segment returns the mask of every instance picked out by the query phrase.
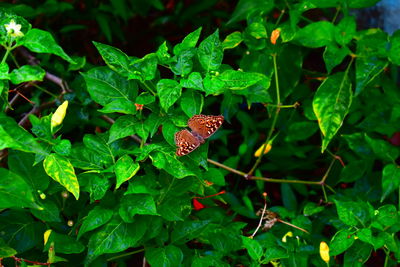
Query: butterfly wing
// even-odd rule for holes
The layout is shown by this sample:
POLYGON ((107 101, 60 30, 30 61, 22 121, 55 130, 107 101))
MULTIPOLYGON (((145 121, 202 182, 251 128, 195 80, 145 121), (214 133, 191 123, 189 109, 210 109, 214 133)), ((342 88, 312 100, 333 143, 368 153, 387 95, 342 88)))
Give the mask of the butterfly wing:
POLYGON ((181 130, 175 134, 175 142, 177 146, 176 155, 178 156, 182 156, 186 155, 190 153, 194 150, 200 145, 200 141, 187 130, 181 130))
POLYGON ((217 116, 209 115, 194 115, 193 117, 189 119, 188 124, 191 130, 199 135, 204 139, 208 138, 217 131, 222 124, 225 118, 221 115, 217 116))

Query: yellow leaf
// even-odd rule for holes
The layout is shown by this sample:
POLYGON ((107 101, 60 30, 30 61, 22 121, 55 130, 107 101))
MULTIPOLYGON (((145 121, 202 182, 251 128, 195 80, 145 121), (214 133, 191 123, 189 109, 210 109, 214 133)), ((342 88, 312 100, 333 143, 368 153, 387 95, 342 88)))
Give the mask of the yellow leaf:
POLYGON ((44 244, 45 246, 47 242, 49 237, 52 232, 52 230, 50 229, 48 230, 46 230, 44 234, 44 244))

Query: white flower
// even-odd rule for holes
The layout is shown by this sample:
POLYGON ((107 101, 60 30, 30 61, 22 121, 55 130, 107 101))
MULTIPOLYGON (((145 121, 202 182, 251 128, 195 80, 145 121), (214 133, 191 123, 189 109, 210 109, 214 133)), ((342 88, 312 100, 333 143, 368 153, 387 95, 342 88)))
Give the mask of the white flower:
POLYGON ((21 33, 21 26, 20 24, 16 24, 14 20, 12 19, 9 24, 6 24, 4 25, 7 31, 7 34, 12 37, 22 37, 24 35, 22 31, 21 33))

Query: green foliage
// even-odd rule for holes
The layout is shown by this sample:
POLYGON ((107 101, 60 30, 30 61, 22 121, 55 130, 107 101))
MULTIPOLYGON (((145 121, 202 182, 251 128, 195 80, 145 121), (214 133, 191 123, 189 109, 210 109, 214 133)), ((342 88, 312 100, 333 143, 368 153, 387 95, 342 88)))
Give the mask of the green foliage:
POLYGON ((56 266, 99 266, 112 262, 122 266, 145 260, 152 266, 259 266, 269 264, 287 266, 324 266, 319 250, 322 240, 329 245, 332 265, 374 265, 397 266, 400 261, 399 237, 400 143, 400 97, 397 84, 400 48, 400 30, 390 35, 379 29, 360 30, 350 10, 375 5, 378 0, 288 1, 239 0, 232 12, 219 12, 218 25, 207 23, 207 19, 194 16, 215 9, 218 0, 201 1, 186 9, 184 1, 134 1, 129 2, 113 0, 91 9, 104 37, 90 43, 75 42, 91 51, 87 58, 69 55, 73 49, 63 44, 63 35, 86 28, 76 24, 50 31, 34 28, 25 18, 34 19, 46 10, 48 16, 63 15, 72 16, 73 4, 51 1, 35 6, 2 4, 0 11, 0 41, 2 56, 0 67, 0 258, 2 265, 15 265, 15 260, 28 259, 25 265, 48 262, 56 266), (167 22, 190 22, 192 32, 181 33, 171 42, 164 36, 154 36, 154 49, 146 54, 142 51, 128 52, 111 42, 115 36, 122 40, 135 33, 117 27, 113 19, 127 23, 135 13, 145 16, 150 8, 170 10, 175 3, 175 15, 162 14, 154 23, 167 28, 167 22), (216 133, 190 154, 180 157, 176 155, 175 134, 187 125, 189 118, 197 114, 223 114, 225 122, 216 133), (321 64, 307 64, 319 57, 321 64))

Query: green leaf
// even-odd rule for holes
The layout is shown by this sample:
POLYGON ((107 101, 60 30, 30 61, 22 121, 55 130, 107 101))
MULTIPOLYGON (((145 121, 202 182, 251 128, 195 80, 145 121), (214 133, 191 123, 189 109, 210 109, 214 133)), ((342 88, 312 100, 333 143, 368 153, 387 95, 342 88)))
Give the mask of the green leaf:
POLYGON ((32 189, 25 181, 25 180, 15 173, 3 168, 0 168, 0 209, 12 208, 13 207, 24 208, 22 207, 40 208, 35 202, 33 195, 32 189))
POLYGON ((360 224, 365 224, 370 219, 371 213, 371 207, 368 203, 357 201, 359 202, 349 201, 344 201, 334 200, 336 206, 339 219, 345 224, 351 226, 356 226, 360 224))
POLYGON ((0 258, 5 258, 13 256, 17 254, 17 251, 13 249, 14 248, 8 246, 3 239, 0 239, 0 258))
POLYGON ((178 56, 174 57, 174 59, 176 59, 174 63, 170 64, 171 68, 171 69, 175 75, 185 76, 190 73, 191 73, 193 67, 193 63, 192 59, 194 55, 193 49, 191 50, 187 50, 179 54, 178 56))
POLYGON ((163 201, 157 208, 158 213, 167 221, 175 222, 176 221, 183 221, 190 213, 192 209, 191 202, 191 197, 187 195, 185 196, 180 196, 179 198, 174 195, 170 195, 166 197, 165 197, 163 201))
POLYGON ((43 81, 43 79, 46 73, 44 69, 43 70, 40 66, 34 65, 24 65, 18 69, 14 69, 10 74, 10 79, 13 84, 18 84, 29 81, 43 81))
POLYGON ((238 21, 245 20, 250 13, 254 16, 265 14, 269 13, 275 6, 273 1, 255 0, 250 1, 246 0, 240 0, 236 6, 234 11, 230 19, 227 23, 227 25, 231 24, 238 21))
POLYGON ((152 113, 147 119, 144 123, 144 127, 149 133, 151 138, 157 132, 160 125, 164 122, 165 118, 155 113, 152 113))
POLYGON ((85 246, 81 243, 75 239, 75 238, 65 234, 61 234, 54 231, 52 231, 49 237, 47 242, 44 247, 44 251, 48 251, 50 249, 50 245, 54 242, 54 250, 58 252, 58 253, 71 254, 77 254, 82 252, 85 250, 85 246))
MULTIPOLYGON (((11 79, 9 77, 9 67, 7 63, 0 63, 0 80, 4 80, 3 79, 7 80, 11 79)), ((0 89, 0 93, 1 95, 1 91, 0 89)))
POLYGON ((381 202, 390 194, 396 190, 398 190, 400 185, 400 166, 398 166, 394 164, 389 164, 384 167, 383 171, 382 180, 382 191, 381 202))
POLYGON ((130 179, 139 171, 140 167, 138 163, 133 161, 131 157, 129 155, 125 155, 118 159, 118 160, 115 165, 116 183, 116 189, 118 189, 119 188, 121 184, 130 179))
POLYGON ((49 200, 44 201, 39 204, 41 205, 43 209, 38 210, 36 209, 32 209, 31 211, 33 215, 42 221, 47 222, 61 222, 60 215, 60 211, 58 207, 53 201, 49 200))
POLYGON ((318 21, 320 22, 315 22, 309 24, 303 28, 297 31, 294 40, 298 41, 301 45, 312 48, 316 48, 320 47, 325 46, 331 43, 334 39, 335 26, 331 23, 326 21, 318 21))
POLYGON ((196 114, 201 114, 201 112, 203 107, 204 101, 203 95, 193 90, 187 89, 182 95, 180 103, 180 105, 185 114, 189 117, 191 117, 196 114))
POLYGON ((191 240, 196 237, 209 225, 210 221, 208 220, 204 220, 200 221, 192 221, 178 222, 176 223, 171 235, 171 241, 174 243, 179 244, 183 244, 191 240))
POLYGON ((120 116, 111 127, 110 129, 110 133, 108 143, 112 143, 116 140, 132 135, 136 133, 136 126, 139 122, 140 123, 137 118, 131 115, 126 115, 124 116, 120 116))
POLYGON ((289 142, 296 141, 305 140, 312 136, 318 129, 317 124, 314 122, 307 121, 304 121, 300 122, 295 122, 289 125, 287 136, 285 137, 285 141, 289 142))
POLYGON ((232 49, 239 45, 243 40, 242 35, 240 32, 236 31, 227 36, 222 43, 222 46, 224 50, 227 49, 232 49))
POLYGON ((348 3, 349 8, 364 8, 373 6, 381 0, 349 0, 348 3))
POLYGON ((57 143, 53 146, 54 152, 55 152, 60 155, 64 156, 68 156, 70 154, 71 150, 71 143, 70 141, 66 139, 62 139, 62 140, 58 138, 56 141, 57 143))
POLYGON ((74 168, 68 159, 64 157, 54 153, 47 155, 43 163, 44 168, 47 174, 54 180, 59 183, 75 196, 76 199, 79 199, 79 185, 78 180, 75 174, 74 168))
POLYGON ((374 154, 370 147, 367 143, 365 139, 365 135, 361 133, 353 133, 355 134, 348 135, 344 135, 342 136, 346 141, 351 149, 352 150, 363 157, 370 157, 374 154))
POLYGON ((158 215, 156 210, 156 206, 152 196, 145 194, 130 194, 122 197, 121 204, 119 209, 119 213, 122 219, 126 222, 132 222, 132 218, 137 214, 146 215, 158 215))
POLYGON ((181 79, 180 82, 181 86, 185 88, 189 88, 198 90, 203 91, 204 91, 203 83, 203 79, 200 73, 198 72, 191 72, 187 79, 181 79))
POLYGON ((239 71, 231 70, 227 70, 222 73, 218 76, 217 77, 218 79, 224 82, 226 88, 230 89, 231 90, 242 90, 251 86, 255 84, 265 78, 267 78, 263 75, 264 74, 239 71))
POLYGON ((335 44, 328 44, 325 49, 323 56, 326 68, 329 74, 330 72, 331 74, 332 69, 338 65, 343 61, 345 57, 351 53, 350 49, 346 46, 344 46, 340 48, 335 44))
POLYGON ((49 185, 50 180, 44 170, 42 165, 38 164, 34 166, 34 162, 35 158, 33 154, 23 152, 14 150, 9 150, 8 159, 8 166, 11 171, 17 174, 24 179, 27 184, 29 185, 33 192, 37 192, 38 190, 43 191, 47 189, 49 185))
POLYGON ((359 242, 355 243, 348 251, 347 250, 344 256, 344 266, 364 266, 364 264, 368 259, 370 256, 372 250, 372 246, 368 244, 359 242))
POLYGON ((357 237, 362 241, 368 243, 372 245, 374 245, 374 239, 372 235, 372 232, 370 228, 362 228, 364 229, 360 229, 357 233, 357 237))
POLYGON ((155 96, 151 95, 150 93, 144 92, 143 92, 136 98, 135 102, 138 104, 147 105, 152 103, 155 102, 155 96))
POLYGON ((360 59, 364 58, 364 60, 383 58, 387 58, 388 52, 387 48, 388 46, 388 37, 387 33, 378 28, 373 28, 364 31, 358 32, 358 38, 356 51, 357 55, 357 59, 360 59))
POLYGON ((85 218, 83 222, 81 227, 79 228, 78 239, 85 233, 93 230, 105 224, 112 218, 113 212, 112 210, 108 209, 98 206, 96 206, 91 210, 85 218))
POLYGON ((24 39, 23 45, 31 51, 38 53, 50 53, 59 56, 70 63, 75 63, 63 50, 56 42, 52 36, 49 32, 34 28, 27 32, 24 39))
POLYGON ((174 54, 177 55, 181 54, 182 52, 191 48, 194 48, 196 45, 200 36, 201 30, 202 32, 202 27, 199 27, 198 29, 189 34, 184 38, 182 42, 174 46, 173 51, 174 54))
POLYGON ((389 227, 398 223, 399 215, 395 206, 390 204, 389 204, 379 207, 379 208, 376 212, 376 220, 380 223, 385 227, 389 227))
POLYGON ((177 127, 176 127, 174 123, 170 120, 167 120, 163 122, 162 127, 163 130, 162 133, 165 139, 171 146, 175 146, 175 137, 174 139, 175 133, 177 133, 180 129, 177 127))
POLYGON ((389 55, 388 57, 391 62, 396 65, 400 65, 400 30, 396 30, 390 38, 390 44, 389 55))
POLYGON ((335 256, 340 254, 347 250, 353 244, 355 240, 350 231, 346 229, 342 229, 344 230, 339 230, 333 237, 330 243, 330 250, 329 252, 330 256, 335 256))
POLYGON ((310 216, 314 214, 318 213, 324 210, 325 208, 323 206, 319 206, 313 202, 309 202, 305 205, 303 213, 306 216, 310 216))
POLYGON ((355 161, 352 161, 347 164, 341 171, 340 178, 340 182, 350 183, 355 181, 362 177, 367 169, 368 165, 369 164, 365 161, 367 160, 359 160, 355 161))
POLYGON ((91 153, 95 153, 94 157, 97 162, 96 163, 101 165, 102 164, 109 166, 115 163, 114 155, 114 151, 110 145, 107 141, 109 137, 105 134, 99 134, 95 135, 87 134, 83 137, 83 142, 84 146, 93 152, 91 153))
POLYGON ((88 254, 86 260, 87 264, 91 262, 96 258, 101 255, 107 253, 115 253, 123 251, 130 247, 134 247, 137 246, 137 242, 142 238, 145 233, 147 228, 146 221, 142 219, 135 220, 135 222, 131 224, 126 223, 122 221, 118 218, 114 218, 101 228, 94 234, 90 238, 88 245, 88 254))
POLYGON ((153 162, 154 166, 160 169, 162 169, 166 171, 166 172, 179 179, 181 179, 185 177, 194 175, 194 173, 183 165, 184 164, 170 154, 165 153, 156 151, 151 157, 153 162))
POLYGON ((335 35, 335 39, 338 44, 342 46, 343 46, 349 43, 353 38, 356 32, 356 22, 355 17, 351 16, 345 16, 338 24, 336 27, 335 35))
POLYGON ((208 72, 214 70, 214 71, 219 69, 222 62, 223 56, 223 49, 221 43, 219 39, 219 33, 218 28, 214 33, 201 42, 198 49, 198 56, 200 63, 204 70, 208 72))
POLYGON ((319 87, 314 96, 313 103, 313 109, 316 116, 317 116, 320 129, 323 135, 322 152, 326 149, 329 143, 335 135, 341 126, 345 117, 347 114, 351 105, 352 99, 352 95, 351 84, 346 74, 344 73, 336 73, 325 80, 319 87))
POLYGON ((356 83, 355 96, 359 95, 368 84, 373 80, 387 67, 388 63, 386 60, 381 60, 375 57, 356 57, 356 83))
POLYGON ((206 95, 211 95, 209 94, 216 95, 221 94, 224 90, 224 86, 225 86, 224 82, 219 79, 218 78, 217 76, 213 76, 207 73, 203 81, 204 89, 204 90, 206 93, 206 95))
POLYGON ((181 95, 182 91, 182 87, 181 86, 177 81, 169 79, 161 79, 157 84, 157 90, 160 101, 161 107, 166 111, 178 100, 181 95))
POLYGON ((171 56, 168 52, 168 48, 166 42, 166 41, 162 44, 161 44, 156 52, 156 54, 161 65, 162 64, 168 64, 171 60, 171 56))
POLYGON ((116 48, 105 44, 98 43, 93 41, 93 43, 99 52, 103 59, 110 68, 121 75, 125 77, 129 77, 128 76, 131 71, 129 67, 129 60, 128 56, 119 49, 116 48))
POLYGON ((374 152, 375 156, 384 161, 391 162, 395 161, 399 156, 400 152, 400 150, 394 146, 391 145, 388 141, 384 140, 370 138, 366 133, 365 135, 365 139, 374 152))
POLYGON ((128 78, 131 79, 137 79, 143 81, 150 80, 154 79, 156 74, 158 61, 157 55, 154 53, 152 53, 147 55, 140 59, 133 60, 130 65, 130 67, 134 69, 134 70, 130 72, 128 78))
POLYGON ((133 81, 128 81, 123 77, 110 69, 106 67, 97 67, 99 68, 94 68, 89 71, 85 73, 81 73, 84 78, 86 83, 87 89, 92 99, 96 102, 104 106, 116 100, 120 101, 120 103, 126 102, 119 105, 131 105, 133 106, 135 98, 137 94, 137 84, 133 81))
POLYGON ((0 228, 1 238, 6 241, 7 245, 11 246, 14 249, 19 253, 22 253, 31 249, 35 247, 43 246, 43 234, 45 230, 44 224, 34 219, 31 214, 20 209, 21 210, 11 210, 3 211, 0 215, 0 228))
POLYGON ((75 168, 77 168, 85 170, 96 170, 101 169, 103 168, 103 164, 99 160, 100 157, 96 154, 93 150, 87 149, 81 144, 80 144, 73 147, 72 148, 69 158, 70 158, 71 162, 75 168))
POLYGON ((275 260, 289 258, 287 251, 282 248, 277 246, 272 246, 274 247, 268 247, 264 255, 265 258, 263 260, 264 262, 275 261, 275 260))
POLYGON ((242 241, 243 245, 247 250, 248 253, 253 260, 259 261, 263 255, 263 249, 261 245, 258 241, 245 236, 242 236, 242 241))
POLYGON ((183 252, 177 247, 172 245, 168 245, 160 248, 154 248, 150 247, 145 250, 145 256, 149 263, 152 267, 166 267, 181 266, 184 256, 183 252))
POLYGON ((102 199, 110 188, 111 187, 111 183, 109 179, 108 179, 102 175, 93 173, 86 173, 84 174, 80 174, 79 177, 80 177, 85 174, 85 179, 87 183, 82 190, 83 191, 84 190, 90 193, 90 198, 91 202, 102 199))
POLYGON ((225 178, 221 171, 219 169, 215 168, 209 168, 204 174, 204 179, 213 183, 220 186, 225 186, 225 178))
POLYGON ((262 23, 256 22, 252 22, 246 29, 246 33, 252 36, 257 39, 266 38, 267 38, 267 32, 265 27, 262 23))
POLYGON ((52 141, 54 137, 53 136, 51 124, 51 115, 44 116, 40 118, 37 117, 33 114, 29 114, 29 119, 32 125, 32 132, 38 137, 52 142, 52 141))
POLYGON ((284 207, 288 209, 289 210, 296 210, 298 201, 296 198, 296 196, 293 191, 292 186, 288 184, 281 184, 281 192, 284 197, 283 200, 284 207))

